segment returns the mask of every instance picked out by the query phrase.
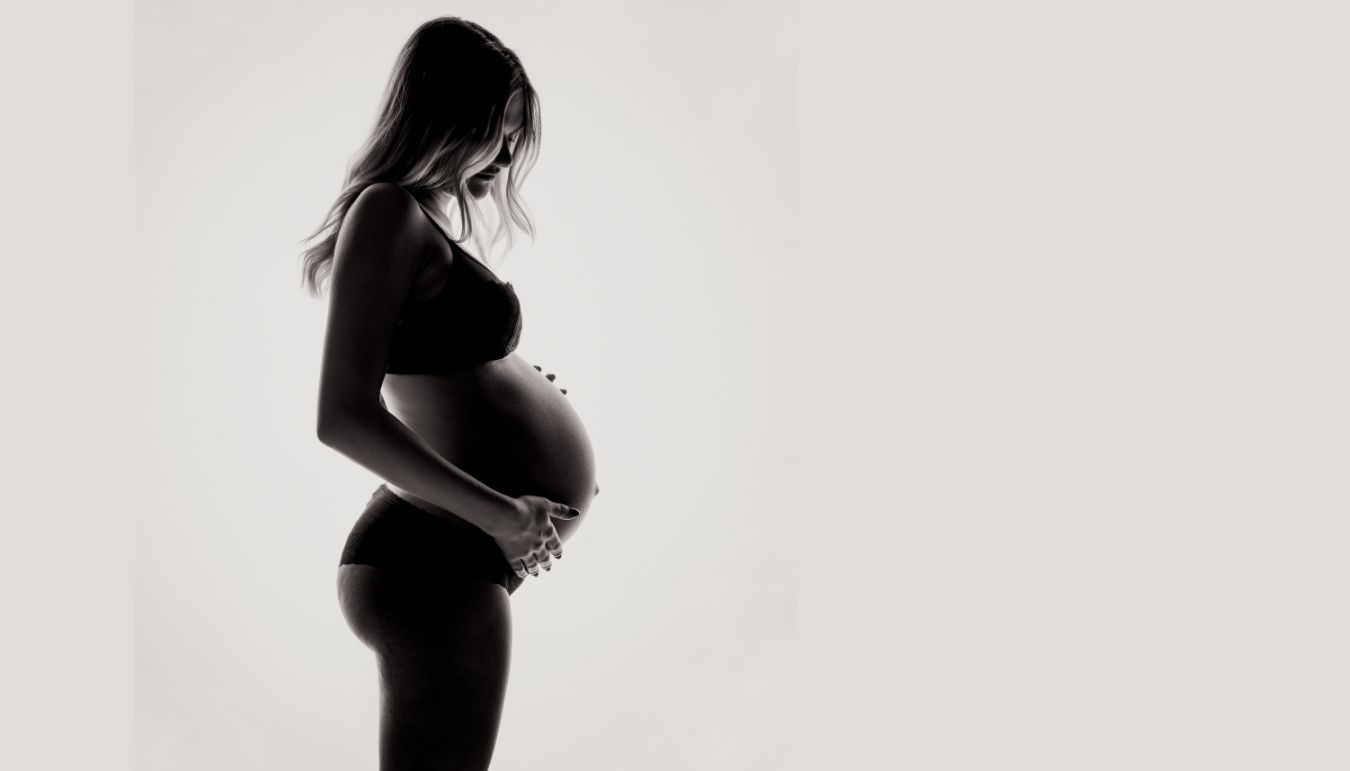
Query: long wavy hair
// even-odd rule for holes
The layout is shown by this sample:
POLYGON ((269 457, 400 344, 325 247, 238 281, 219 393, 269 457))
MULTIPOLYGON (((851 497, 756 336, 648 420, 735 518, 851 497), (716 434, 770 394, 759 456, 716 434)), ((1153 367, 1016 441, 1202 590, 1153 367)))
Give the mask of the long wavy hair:
POLYGON ((369 138, 350 162, 343 189, 320 226, 300 243, 328 234, 302 252, 302 284, 317 297, 330 277, 338 233, 346 214, 362 190, 374 182, 394 182, 424 203, 440 192, 454 197, 459 218, 459 242, 473 240, 476 252, 486 261, 496 243, 505 238, 507 250, 514 243, 513 226, 534 237, 536 233, 518 189, 537 159, 540 133, 539 100, 516 54, 482 26, 451 15, 427 21, 415 30, 400 52, 384 94, 379 115, 369 138), (499 217, 489 240, 474 235, 474 225, 483 221, 483 212, 466 187, 471 173, 491 163, 499 149, 506 104, 517 91, 522 101, 523 122, 510 164, 490 182, 488 196, 495 202, 499 217))

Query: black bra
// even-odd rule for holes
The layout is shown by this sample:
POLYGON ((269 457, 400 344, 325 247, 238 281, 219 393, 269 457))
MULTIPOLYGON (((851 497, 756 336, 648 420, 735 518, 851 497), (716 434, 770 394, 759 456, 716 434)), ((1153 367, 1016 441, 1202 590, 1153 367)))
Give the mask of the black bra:
POLYGON ((519 301, 510 283, 500 281, 490 269, 457 245, 431 216, 426 215, 449 242, 454 253, 446 284, 436 296, 407 305, 395 327, 386 373, 395 374, 440 374, 503 358, 515 350, 521 334, 522 320, 519 301))

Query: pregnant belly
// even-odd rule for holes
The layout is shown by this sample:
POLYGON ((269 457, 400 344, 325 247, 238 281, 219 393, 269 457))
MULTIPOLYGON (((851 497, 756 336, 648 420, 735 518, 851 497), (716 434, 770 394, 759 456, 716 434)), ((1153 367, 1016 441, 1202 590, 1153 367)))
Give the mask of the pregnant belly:
MULTIPOLYGON (((587 512, 597 487, 592 443, 576 410, 555 384, 514 352, 502 359, 449 375, 386 375, 384 392, 388 409, 432 447, 441 456, 489 486, 508 496, 539 495, 587 512)), ((557 528, 562 535, 580 523, 579 518, 557 528)))

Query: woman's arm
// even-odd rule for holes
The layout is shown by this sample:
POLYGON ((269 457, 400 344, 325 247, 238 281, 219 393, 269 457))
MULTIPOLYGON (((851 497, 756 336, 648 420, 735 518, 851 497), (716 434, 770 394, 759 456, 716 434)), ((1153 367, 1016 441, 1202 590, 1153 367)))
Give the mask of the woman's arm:
POLYGON ((396 486, 458 515, 491 535, 516 525, 524 516, 515 498, 498 493, 441 457, 415 433, 385 409, 380 394, 397 316, 413 285, 426 244, 417 219, 423 216, 417 203, 406 191, 390 183, 375 183, 361 192, 345 217, 336 242, 318 402, 317 436, 323 442, 396 486))
POLYGON ((514 498, 501 494, 471 476, 440 456, 414 432, 385 409, 349 414, 323 425, 319 433, 320 440, 391 483, 456 514, 490 535, 513 531, 519 527, 508 527, 521 518, 514 498))

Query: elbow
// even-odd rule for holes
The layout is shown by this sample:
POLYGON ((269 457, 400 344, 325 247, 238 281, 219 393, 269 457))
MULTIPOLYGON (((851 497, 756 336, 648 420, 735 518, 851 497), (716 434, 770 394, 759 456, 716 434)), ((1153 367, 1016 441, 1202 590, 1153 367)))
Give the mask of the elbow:
POLYGON ((326 446, 332 447, 338 441, 336 437, 339 433, 336 422, 330 418, 322 418, 317 422, 316 431, 316 436, 320 443, 326 446))
POLYGON ((321 397, 316 424, 316 436, 322 444, 332 447, 348 443, 354 435, 365 432, 367 428, 378 424, 383 414, 387 414, 383 398, 379 398, 378 402, 325 400, 321 397))
POLYGON ((342 413, 338 414, 322 414, 316 424, 316 436, 323 445, 331 447, 336 447, 346 442, 353 432, 353 427, 358 423, 349 414, 342 413))

